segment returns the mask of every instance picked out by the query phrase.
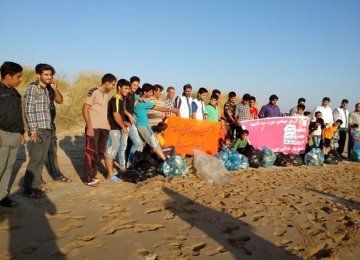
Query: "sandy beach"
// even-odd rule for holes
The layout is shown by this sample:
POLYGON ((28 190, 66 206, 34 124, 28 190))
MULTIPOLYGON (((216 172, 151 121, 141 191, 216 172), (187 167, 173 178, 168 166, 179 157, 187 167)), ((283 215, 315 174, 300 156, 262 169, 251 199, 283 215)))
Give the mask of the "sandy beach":
POLYGON ((82 130, 58 133, 60 168, 72 183, 52 182, 45 168, 42 174, 47 187, 51 190, 44 199, 34 200, 23 197, 20 184, 28 161, 25 147, 20 148, 15 170, 19 172, 12 188, 12 198, 20 204, 15 209, 0 208, 0 259, 187 259, 360 259, 360 164, 346 161, 336 165, 326 165, 319 167, 278 167, 242 170, 228 174, 229 180, 225 183, 214 183, 203 180, 193 174, 171 179, 159 176, 138 184, 108 182, 99 172, 98 177, 103 183, 97 188, 85 186, 78 176, 82 174, 85 142, 82 130))

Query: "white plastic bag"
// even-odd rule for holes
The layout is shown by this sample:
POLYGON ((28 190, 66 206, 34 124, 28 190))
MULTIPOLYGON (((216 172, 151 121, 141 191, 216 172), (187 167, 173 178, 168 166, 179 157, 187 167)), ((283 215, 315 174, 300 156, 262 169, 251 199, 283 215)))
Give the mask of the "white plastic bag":
POLYGON ((194 167, 196 168, 198 176, 206 180, 209 180, 217 182, 223 182, 227 181, 226 173, 227 171, 224 165, 224 162, 208 154, 196 149, 194 149, 194 167))

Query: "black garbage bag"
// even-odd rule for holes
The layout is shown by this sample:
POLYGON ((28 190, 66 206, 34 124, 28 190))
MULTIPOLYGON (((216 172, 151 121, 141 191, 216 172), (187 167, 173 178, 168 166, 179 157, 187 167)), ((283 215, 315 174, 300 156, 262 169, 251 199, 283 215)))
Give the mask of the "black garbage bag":
POLYGON ((145 178, 145 179, 153 177, 159 174, 158 172, 159 162, 158 160, 151 156, 147 153, 139 152, 137 151, 135 154, 134 164, 134 168, 142 177, 140 178, 145 178))
MULTIPOLYGON (((338 164, 340 160, 339 160, 338 155, 338 153, 335 151, 331 151, 325 156, 325 160, 324 163, 329 164, 338 164)), ((340 155, 339 155, 340 159, 341 159, 340 155)))
POLYGON ((335 150, 331 150, 328 154, 332 154, 332 156, 338 160, 338 162, 344 161, 343 160, 343 159, 339 153, 335 150))
POLYGON ((305 164, 302 156, 297 154, 288 154, 288 159, 290 163, 294 166, 300 166, 305 164))
POLYGON ((131 183, 135 183, 135 184, 143 181, 147 179, 147 176, 141 175, 138 171, 134 170, 128 170, 124 173, 118 173, 116 176, 122 180, 122 181, 131 183))
POLYGON ((288 156, 282 153, 275 153, 276 157, 276 159, 274 163, 274 165, 283 167, 287 167, 287 166, 291 165, 291 164, 288 159, 288 156))
POLYGON ((249 167, 255 168, 259 168, 261 163, 262 157, 262 153, 260 150, 256 149, 251 145, 250 145, 243 154, 248 158, 249 167))

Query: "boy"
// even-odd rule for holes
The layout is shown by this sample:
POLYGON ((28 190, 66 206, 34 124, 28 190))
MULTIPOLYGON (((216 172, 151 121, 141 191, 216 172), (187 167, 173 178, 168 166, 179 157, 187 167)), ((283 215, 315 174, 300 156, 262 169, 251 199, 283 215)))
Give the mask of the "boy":
POLYGON ((249 132, 249 131, 245 129, 241 131, 234 144, 232 148, 236 150, 236 151, 240 153, 244 153, 244 152, 249 146, 248 138, 249 132))
POLYGON ((204 101, 208 94, 208 91, 204 88, 200 88, 198 92, 197 98, 194 99, 191 104, 192 118, 192 119, 199 120, 205 120, 205 106, 203 101, 204 101))
POLYGON ((205 120, 207 120, 211 122, 218 122, 219 120, 219 110, 217 105, 218 103, 218 96, 214 95, 211 96, 211 97, 208 105, 206 105, 205 110, 205 120))
POLYGON ((334 134, 342 124, 343 123, 341 119, 337 119, 335 123, 326 125, 323 131, 323 151, 324 155, 327 155, 329 153, 331 145, 331 142, 334 136, 334 134))
POLYGON ((315 113, 315 122, 311 122, 309 126, 310 133, 312 133, 312 139, 314 147, 320 147, 322 134, 322 127, 324 123, 323 119, 322 119, 322 115, 320 111, 319 111, 315 113), (319 119, 320 119, 322 120, 318 120, 319 119))

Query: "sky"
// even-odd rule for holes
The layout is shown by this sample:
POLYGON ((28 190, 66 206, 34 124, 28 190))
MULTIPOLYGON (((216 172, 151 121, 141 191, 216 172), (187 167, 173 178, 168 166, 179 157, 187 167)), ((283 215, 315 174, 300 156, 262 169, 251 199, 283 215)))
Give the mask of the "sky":
POLYGON ((330 96, 332 109, 338 107, 343 98, 350 99, 349 110, 353 111, 355 103, 360 101, 360 0, 217 0, 162 0, 140 1, 103 0, 99 1, 77 0, 18 0, 2 2, 0 12, 0 62, 8 60, 32 67, 41 62, 52 64, 60 74, 71 79, 80 72, 91 72, 112 73, 119 78, 129 78, 134 75, 140 76, 142 82, 176 87, 177 93, 181 94, 183 84, 190 83, 195 91, 202 86, 209 89, 217 88, 224 92, 234 91, 240 96, 247 92, 255 96, 261 105, 267 103, 269 95, 276 94, 279 98, 278 104, 284 113, 296 105, 298 97, 306 97, 307 111, 320 104, 323 97, 330 96))

